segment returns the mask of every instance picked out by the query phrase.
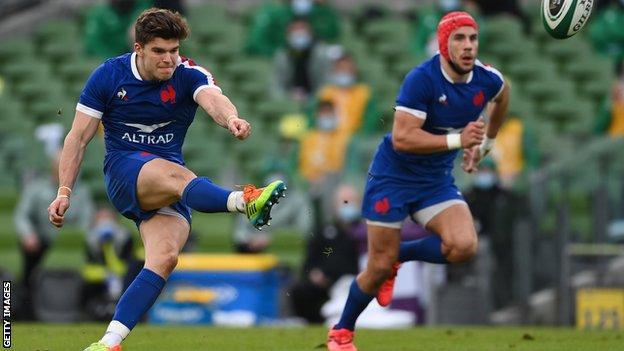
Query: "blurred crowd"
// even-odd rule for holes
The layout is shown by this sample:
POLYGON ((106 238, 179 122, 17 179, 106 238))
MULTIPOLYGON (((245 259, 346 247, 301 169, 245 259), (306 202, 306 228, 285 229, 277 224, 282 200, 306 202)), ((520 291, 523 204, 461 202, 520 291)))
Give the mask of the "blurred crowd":
MULTIPOLYGON (((329 0, 266 0, 249 15, 244 52, 249 56, 272 62, 273 79, 265 85, 273 99, 293 100, 300 110, 279 117, 278 129, 271 132, 279 137, 278 151, 267 158, 262 180, 283 179, 296 186, 289 187, 288 206, 276 207, 271 231, 257 234, 240 215, 236 220, 232 236, 233 250, 242 253, 262 253, 270 247, 273 232, 286 229, 297 231, 306 239, 305 257, 301 267, 293 276, 290 296, 292 313, 311 323, 319 323, 332 318, 332 299, 337 298, 332 289, 344 276, 356 275, 366 258, 366 232, 360 209, 360 198, 368 161, 382 134, 389 131, 392 122, 383 120, 383 116, 391 116, 392 106, 383 105, 355 55, 342 40, 341 14, 329 0)), ((490 241, 490 253, 495 261, 491 274, 493 308, 500 308, 512 302, 511 281, 513 263, 509 254, 513 226, 524 209, 525 196, 515 191, 519 179, 540 165, 540 152, 533 141, 531 128, 524 123, 524 116, 512 113, 499 135, 493 155, 465 185, 464 192, 480 234, 490 241)), ((81 304, 96 320, 107 320, 114 302, 141 266, 141 255, 133 244, 134 239, 103 199, 94 199, 88 188, 79 182, 72 195, 72 206, 67 219, 85 233, 85 252, 87 264, 81 274, 86 285, 81 304)), ((36 273, 58 234, 47 222, 47 206, 58 186, 58 151, 65 131, 59 123, 38 129, 37 139, 45 146, 50 162, 49 173, 26 177, 14 215, 15 228, 20 242, 25 306, 38 297, 36 273)), ((595 133, 624 136, 624 0, 601 1, 586 32, 597 51, 616 62, 612 94, 606 96, 595 125, 595 133)), ((183 1, 110 0, 91 7, 84 18, 84 53, 100 61, 131 50, 134 20, 141 11, 152 6, 168 8, 183 13, 189 11, 183 1)), ((479 1, 439 0, 406 14, 413 24, 406 46, 414 56, 413 67, 419 63, 417 59, 437 52, 436 25, 444 13, 460 9, 468 11, 478 19, 493 16, 516 16, 529 31, 530 22, 516 1, 479 1)), ((429 298, 427 288, 432 267, 423 263, 413 263, 400 278, 395 308, 413 312, 416 317, 406 323, 423 323, 429 298)), ((382 6, 361 6, 354 20, 355 28, 386 15, 382 6)), ((409 225, 404 226, 403 239, 409 240, 431 234, 408 219, 409 225)), ((452 266, 434 273, 451 282, 457 277, 452 266)), ((392 84, 388 95, 398 91, 398 84, 392 84)), ((24 317, 33 317, 33 312, 24 307, 24 317)), ((488 37, 483 36, 481 45, 488 46, 488 37)))

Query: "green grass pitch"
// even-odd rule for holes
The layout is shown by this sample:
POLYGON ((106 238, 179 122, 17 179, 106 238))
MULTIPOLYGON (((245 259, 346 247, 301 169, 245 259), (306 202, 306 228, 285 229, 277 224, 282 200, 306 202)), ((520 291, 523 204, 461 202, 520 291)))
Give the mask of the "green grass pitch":
MULTIPOLYGON (((590 332, 571 329, 543 328, 449 327, 419 328, 392 330, 358 330, 356 338, 356 343, 360 351, 472 351, 499 351, 503 350, 522 351, 526 350, 553 351, 599 350, 610 351, 624 350, 624 332, 590 332)), ((292 328, 247 328, 243 329, 208 327, 153 326, 141 324, 131 334, 124 343, 124 351, 143 351, 166 350, 185 351, 198 350, 231 351, 324 350, 322 344, 326 334, 326 329, 322 327, 292 328)), ((27 324, 13 323, 12 350, 37 351, 75 350, 80 351, 86 346, 100 337, 106 326, 105 324, 27 324)))

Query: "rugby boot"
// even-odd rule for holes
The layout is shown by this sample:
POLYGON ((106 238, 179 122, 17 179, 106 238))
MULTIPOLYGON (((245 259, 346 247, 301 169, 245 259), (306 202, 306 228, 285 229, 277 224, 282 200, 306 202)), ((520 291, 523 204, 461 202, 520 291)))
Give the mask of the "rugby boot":
POLYGON ((256 229, 261 230, 264 225, 270 226, 270 213, 273 206, 278 203, 280 198, 285 197, 285 192, 287 188, 282 180, 277 180, 262 188, 257 188, 252 185, 246 185, 243 189, 243 199, 245 203, 245 213, 250 222, 256 229))
POLYGON ((122 351, 121 345, 117 345, 112 347, 109 347, 105 344, 101 342, 95 342, 85 349, 82 351, 122 351))
POLYGON ((354 336, 354 332, 350 330, 346 329, 333 329, 333 328, 329 330, 327 338, 327 351, 357 351, 357 349, 353 343, 354 336))
POLYGON ((393 291, 397 274, 401 264, 400 262, 396 262, 393 266, 391 276, 382 284, 377 293, 376 298, 379 304, 384 307, 388 306, 391 302, 393 297, 393 291))

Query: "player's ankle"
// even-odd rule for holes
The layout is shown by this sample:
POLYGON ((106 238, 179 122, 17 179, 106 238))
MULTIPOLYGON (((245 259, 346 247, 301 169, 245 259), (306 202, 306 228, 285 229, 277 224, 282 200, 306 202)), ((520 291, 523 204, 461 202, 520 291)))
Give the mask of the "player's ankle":
POLYGON ((232 191, 228 197, 227 202, 227 208, 229 212, 235 212, 244 213, 245 211, 245 203, 243 197, 243 192, 241 191, 232 191))

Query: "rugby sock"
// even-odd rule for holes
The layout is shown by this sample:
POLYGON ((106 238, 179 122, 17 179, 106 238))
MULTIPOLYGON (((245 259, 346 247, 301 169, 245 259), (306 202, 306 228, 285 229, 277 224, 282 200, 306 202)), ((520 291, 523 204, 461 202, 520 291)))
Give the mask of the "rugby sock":
POLYGON ((114 320, 110 322, 110 323, 105 334, 100 341, 110 347, 116 346, 121 343, 124 338, 129 334, 130 330, 124 325, 118 321, 114 320))
POLYGON ((211 182, 208 178, 202 177, 197 177, 190 182, 186 187, 182 195, 181 201, 197 211, 207 213, 224 212, 228 212, 228 198, 232 191, 220 187, 211 182))
POLYGON ((359 287, 355 278, 351 285, 349 293, 343 312, 339 321, 334 327, 333 329, 348 329, 352 331, 354 330, 355 324, 357 319, 374 297, 374 295, 370 295, 363 292, 359 287))
POLYGON ((244 213, 245 211, 245 203, 243 197, 243 192, 241 191, 232 191, 228 197, 227 202, 227 208, 229 212, 237 212, 244 213))
POLYGON ((432 263, 444 264, 449 263, 443 255, 442 253, 441 238, 437 235, 431 235, 421 239, 402 243, 401 242, 399 252, 399 261, 402 262, 417 260, 432 263))
MULTIPOLYGON (((149 309, 153 304, 161 292, 166 282, 163 278, 149 269, 143 268, 121 297, 116 307, 115 313, 113 317, 113 321, 117 321, 127 328, 128 332, 133 329, 140 319, 149 309)), ((112 329, 113 333, 121 334, 118 329, 112 329)))

